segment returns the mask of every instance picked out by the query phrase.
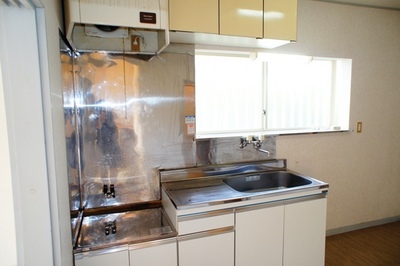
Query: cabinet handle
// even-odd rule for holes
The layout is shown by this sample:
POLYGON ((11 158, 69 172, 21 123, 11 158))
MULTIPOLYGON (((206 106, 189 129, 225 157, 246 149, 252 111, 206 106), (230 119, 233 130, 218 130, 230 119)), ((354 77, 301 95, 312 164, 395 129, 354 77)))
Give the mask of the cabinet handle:
POLYGON ((220 210, 212 211, 196 214, 181 216, 177 217, 179 222, 188 221, 199 219, 216 216, 228 214, 232 214, 233 213, 233 209, 228 209, 224 210, 220 210))
POLYGON ((234 232, 234 226, 231 226, 227 227, 215 229, 214 229, 202 232, 195 233, 189 234, 188 235, 178 236, 178 242, 180 241, 184 241, 201 238, 211 236, 228 233, 233 232, 234 232))

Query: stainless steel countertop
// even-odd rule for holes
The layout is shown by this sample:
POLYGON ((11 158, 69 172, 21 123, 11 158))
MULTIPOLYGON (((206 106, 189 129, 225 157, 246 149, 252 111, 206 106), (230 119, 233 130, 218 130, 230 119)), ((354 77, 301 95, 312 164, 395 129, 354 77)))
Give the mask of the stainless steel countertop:
POLYGON ((199 207, 249 200, 264 197, 272 197, 282 195, 289 195, 298 192, 305 191, 318 190, 323 188, 327 189, 329 185, 327 183, 302 175, 304 177, 312 181, 311 184, 307 185, 290 188, 271 190, 245 193, 234 190, 223 182, 224 177, 217 177, 201 178, 176 181, 162 183, 162 187, 170 198, 176 209, 185 209, 199 207))
POLYGON ((171 223, 162 207, 154 208, 116 213, 110 213, 106 214, 94 215, 83 217, 82 225, 76 248, 74 251, 76 253, 101 249, 113 247, 121 245, 132 244, 168 238, 176 236, 177 232, 171 223), (105 234, 106 226, 113 222, 116 228, 115 234, 110 231, 108 235, 105 234))

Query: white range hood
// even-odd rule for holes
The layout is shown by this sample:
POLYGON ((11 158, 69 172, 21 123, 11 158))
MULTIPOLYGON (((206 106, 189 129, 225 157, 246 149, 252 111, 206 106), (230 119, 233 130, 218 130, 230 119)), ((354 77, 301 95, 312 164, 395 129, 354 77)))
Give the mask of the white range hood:
POLYGON ((164 50, 169 44, 168 17, 168 0, 65 0, 65 15, 66 37, 75 50, 81 52, 105 51, 114 53, 141 54, 155 55, 164 50))

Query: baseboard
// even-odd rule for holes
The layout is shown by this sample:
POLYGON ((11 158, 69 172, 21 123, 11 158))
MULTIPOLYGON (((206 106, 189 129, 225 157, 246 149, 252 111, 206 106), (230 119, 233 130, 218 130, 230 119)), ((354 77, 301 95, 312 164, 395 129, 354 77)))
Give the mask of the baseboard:
POLYGON ((348 232, 361 229, 367 228, 369 227, 381 225, 394 222, 400 221, 400 216, 393 216, 395 217, 390 217, 382 219, 371 221, 353 225, 337 228, 334 229, 330 229, 326 231, 326 236, 329 236, 348 232))

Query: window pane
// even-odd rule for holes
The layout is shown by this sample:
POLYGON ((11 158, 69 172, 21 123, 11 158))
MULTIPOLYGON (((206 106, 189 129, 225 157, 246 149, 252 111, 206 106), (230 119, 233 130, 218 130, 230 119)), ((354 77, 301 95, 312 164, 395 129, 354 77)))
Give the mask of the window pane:
POLYGON ((332 61, 313 60, 313 61, 306 63, 268 62, 267 66, 268 70, 266 99, 267 97, 267 130, 309 129, 318 130, 327 130, 331 128, 332 90, 332 61))
POLYGON ((196 134, 229 132, 258 131, 262 130, 262 63, 253 61, 249 58, 218 56, 204 55, 196 55, 195 60, 196 90, 196 134))

